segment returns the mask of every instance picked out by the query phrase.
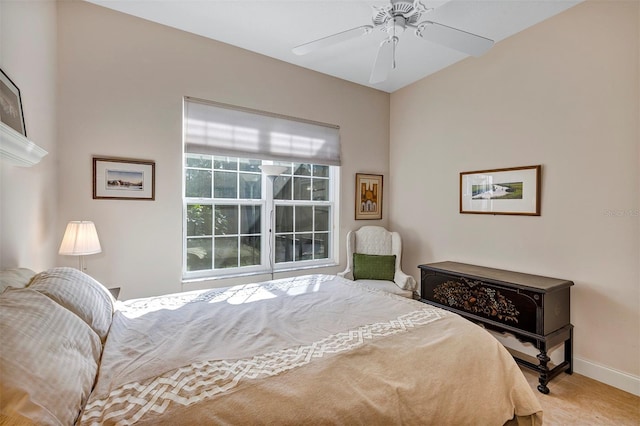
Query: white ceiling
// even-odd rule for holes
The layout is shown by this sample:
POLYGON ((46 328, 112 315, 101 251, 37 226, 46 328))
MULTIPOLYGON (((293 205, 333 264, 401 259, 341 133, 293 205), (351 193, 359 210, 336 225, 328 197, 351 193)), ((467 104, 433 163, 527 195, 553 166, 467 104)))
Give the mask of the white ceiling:
MULTIPOLYGON (((359 26, 371 24, 372 5, 385 6, 389 1, 331 0, 320 1, 306 0, 273 1, 267 0, 86 0, 92 3, 196 34, 346 80, 388 92, 392 92, 466 58, 467 55, 419 38, 410 30, 401 35, 396 51, 396 67, 386 81, 373 85, 369 83, 369 77, 377 52, 379 43, 385 38, 385 33, 375 31, 371 34, 301 56, 293 54, 291 50, 295 46, 359 26)), ((498 43, 504 39, 575 5, 583 0, 421 0, 426 7, 436 8, 427 15, 429 20, 489 38, 498 43)))

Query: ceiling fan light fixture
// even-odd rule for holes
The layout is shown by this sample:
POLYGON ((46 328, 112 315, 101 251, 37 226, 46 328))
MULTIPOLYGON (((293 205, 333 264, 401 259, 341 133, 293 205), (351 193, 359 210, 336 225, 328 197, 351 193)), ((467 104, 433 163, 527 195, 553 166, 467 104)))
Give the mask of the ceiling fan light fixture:
POLYGON ((394 36, 399 36, 405 31, 406 27, 406 21, 404 17, 400 16, 395 16, 388 24, 385 30, 389 35, 394 36))

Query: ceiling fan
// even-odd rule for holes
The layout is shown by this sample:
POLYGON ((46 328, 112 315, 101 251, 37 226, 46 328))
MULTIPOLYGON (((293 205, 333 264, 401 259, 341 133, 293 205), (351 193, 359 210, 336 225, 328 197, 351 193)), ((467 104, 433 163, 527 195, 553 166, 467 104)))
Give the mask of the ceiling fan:
POLYGON ((364 25, 341 32, 300 45, 293 48, 293 53, 301 55, 361 36, 370 34, 377 29, 387 33, 388 37, 380 43, 378 51, 369 80, 372 85, 386 80, 391 70, 396 68, 395 59, 395 49, 398 42, 398 38, 406 29, 413 29, 418 37, 428 41, 434 42, 473 56, 480 56, 494 45, 494 41, 484 37, 428 20, 423 20, 423 15, 433 10, 424 6, 419 0, 390 0, 390 4, 383 7, 373 6, 372 25, 364 25))

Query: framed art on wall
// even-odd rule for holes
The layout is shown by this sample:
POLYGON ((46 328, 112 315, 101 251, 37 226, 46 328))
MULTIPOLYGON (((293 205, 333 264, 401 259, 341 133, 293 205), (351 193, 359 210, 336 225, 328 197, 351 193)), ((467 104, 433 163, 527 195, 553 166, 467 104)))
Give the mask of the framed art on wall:
POLYGON ((0 121, 26 137, 26 130, 22 106, 20 91, 10 78, 0 69, 0 121))
POLYGON ((383 175, 367 174, 356 173, 356 180, 355 207, 355 219, 382 219, 383 175))
POLYGON ((149 200, 155 200, 155 162, 151 161, 119 158, 93 157, 93 199, 149 200))
POLYGON ((540 216, 540 208, 541 165, 466 172, 460 172, 460 213, 515 215, 525 215, 540 216))

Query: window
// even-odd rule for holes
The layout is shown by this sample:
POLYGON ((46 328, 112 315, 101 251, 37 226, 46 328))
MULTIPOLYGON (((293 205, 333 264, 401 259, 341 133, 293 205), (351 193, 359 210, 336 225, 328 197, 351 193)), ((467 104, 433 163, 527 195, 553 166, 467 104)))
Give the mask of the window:
POLYGON ((287 167, 283 173, 272 180, 263 175, 260 169, 262 160, 194 154, 185 154, 185 198, 185 254, 184 261, 185 277, 195 277, 260 272, 269 272, 272 261, 276 270, 333 264, 333 215, 335 211, 333 196, 335 167, 307 163, 279 162, 274 163, 287 167), (275 226, 272 240, 270 223, 275 226))
POLYGON ((338 221, 337 192, 339 181, 340 149, 338 127, 274 114, 189 98, 184 99, 184 223, 183 278, 194 278, 259 273, 335 264, 337 240, 334 236, 338 221), (277 176, 267 177, 261 170, 262 165, 280 165, 285 170, 277 176))
POLYGON ((333 205, 329 197, 330 179, 330 166, 302 164, 294 164, 274 180, 275 230, 275 263, 296 262, 329 258, 330 248, 330 217, 333 205))

